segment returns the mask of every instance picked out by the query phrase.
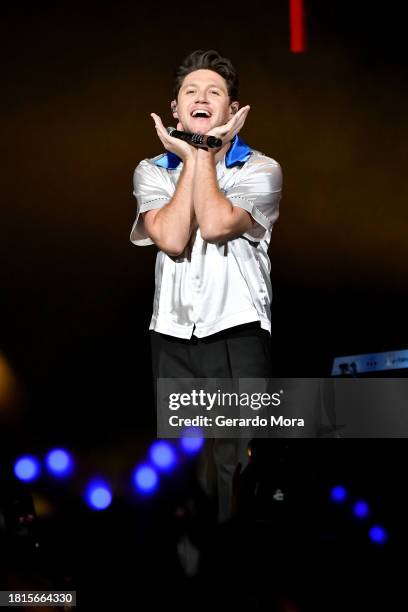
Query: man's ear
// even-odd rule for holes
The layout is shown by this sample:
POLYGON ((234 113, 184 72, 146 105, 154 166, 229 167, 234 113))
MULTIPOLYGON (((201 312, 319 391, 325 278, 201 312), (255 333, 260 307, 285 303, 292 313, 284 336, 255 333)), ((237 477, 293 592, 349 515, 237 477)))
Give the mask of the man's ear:
POLYGON ((230 108, 230 112, 231 114, 235 114, 238 111, 239 107, 239 102, 236 101, 236 102, 231 103, 230 108))
POLYGON ((173 100, 171 103, 171 109, 173 116, 173 118, 178 119, 177 107, 177 103, 176 100, 173 100))

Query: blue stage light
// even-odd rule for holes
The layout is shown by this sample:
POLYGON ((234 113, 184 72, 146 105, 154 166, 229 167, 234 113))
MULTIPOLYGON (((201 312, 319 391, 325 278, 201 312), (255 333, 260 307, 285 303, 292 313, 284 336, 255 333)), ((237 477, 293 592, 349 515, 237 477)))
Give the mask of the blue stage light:
POLYGON ((15 462, 14 469, 14 473, 17 478, 21 480, 26 482, 30 482, 35 480, 39 477, 40 473, 40 464, 39 460, 35 457, 31 455, 26 455, 21 457, 15 462))
POLYGON ((62 449, 54 449, 48 453, 45 460, 48 471, 55 476, 60 477, 64 477, 69 475, 72 471, 73 463, 71 455, 66 451, 62 449))
POLYGON ((173 468, 176 462, 176 456, 172 445, 165 441, 160 440, 153 443, 150 449, 150 458, 153 464, 158 468, 165 471, 170 470, 173 468))
POLYGON ((332 501, 338 503, 343 502, 347 499, 348 495, 347 491, 344 486, 340 485, 336 486, 331 489, 330 496, 332 501))
POLYGON ((371 527, 369 531, 369 537, 372 542, 376 544, 385 544, 388 539, 388 535, 385 529, 378 525, 374 525, 376 526, 371 527))
POLYGON ((137 491, 144 494, 148 494, 153 492, 156 488, 158 484, 158 477, 156 471, 150 466, 146 464, 142 464, 135 469, 133 475, 133 479, 134 485, 137 491))
POLYGON ((204 443, 204 438, 202 435, 202 430, 197 427, 191 427, 186 429, 185 429, 180 438, 180 443, 184 451, 190 454, 197 453, 202 447, 204 443))
POLYGON ((111 504, 112 498, 112 494, 110 488, 106 482, 102 480, 93 480, 88 486, 85 493, 85 501, 92 509, 97 510, 103 510, 107 508, 111 504))
POLYGON ((353 508, 353 513, 356 518, 362 519, 367 517, 369 513, 369 507, 367 503, 363 500, 359 500, 354 503, 353 508))

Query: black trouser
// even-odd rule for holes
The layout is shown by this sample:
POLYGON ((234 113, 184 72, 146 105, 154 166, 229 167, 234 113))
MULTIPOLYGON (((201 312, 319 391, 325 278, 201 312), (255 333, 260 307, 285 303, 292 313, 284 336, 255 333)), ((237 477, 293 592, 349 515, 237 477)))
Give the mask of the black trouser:
MULTIPOLYGON (((151 331, 151 341, 153 381, 156 394, 156 378, 271 378, 271 338, 269 332, 261 328, 259 321, 233 327, 203 338, 198 338, 194 335, 189 339, 182 339, 151 331)), ((219 520, 223 521, 230 516, 232 488, 232 478, 238 463, 244 468, 248 462, 247 451, 248 439, 207 439, 203 452, 199 478, 204 489, 210 495, 217 492, 219 505, 219 520)))

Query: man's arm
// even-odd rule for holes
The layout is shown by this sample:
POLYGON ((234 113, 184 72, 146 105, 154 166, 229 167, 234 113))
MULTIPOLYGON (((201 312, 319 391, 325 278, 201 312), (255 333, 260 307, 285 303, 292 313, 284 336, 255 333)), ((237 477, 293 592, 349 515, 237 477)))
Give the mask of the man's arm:
POLYGON ((186 158, 176 187, 175 193, 171 200, 161 208, 148 211, 144 213, 144 222, 147 233, 159 249, 171 256, 179 256, 184 250, 196 225, 195 215, 193 203, 193 188, 195 168, 195 155, 186 158))
MULTIPOLYGON (((144 215, 144 220, 146 231, 153 242, 163 251, 172 256, 179 256, 184 250, 190 239, 192 233, 197 227, 197 223, 193 203, 193 189, 197 150, 189 144, 178 139, 171 137, 165 129, 159 116, 154 113, 151 113, 159 137, 165 148, 179 156, 183 162, 183 168, 177 183, 175 194, 168 203, 158 210, 147 211, 144 215)), ((183 129, 182 123, 178 123, 177 129, 183 129)))
POLYGON ((253 220, 249 212, 232 204, 219 190, 214 156, 213 152, 198 148, 197 154, 193 195, 195 213, 203 239, 209 242, 219 242, 238 237, 248 231, 253 226, 253 220))

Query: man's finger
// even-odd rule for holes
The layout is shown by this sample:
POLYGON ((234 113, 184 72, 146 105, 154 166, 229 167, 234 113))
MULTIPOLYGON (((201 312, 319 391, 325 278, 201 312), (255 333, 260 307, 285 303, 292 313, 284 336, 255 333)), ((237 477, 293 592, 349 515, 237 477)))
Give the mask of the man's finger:
POLYGON ((154 121, 156 127, 160 127, 164 129, 164 127, 161 120, 160 116, 156 115, 155 113, 151 113, 151 115, 154 121))
POLYGON ((153 113, 150 114, 153 118, 155 122, 155 126, 158 133, 161 138, 162 139, 166 139, 170 136, 169 135, 167 131, 164 127, 162 123, 161 118, 153 113))
POLYGON ((223 126, 224 130, 223 129, 224 133, 228 133, 231 130, 236 129, 239 125, 239 129, 241 128, 245 120, 250 108, 251 107, 247 106, 242 108, 223 126))
POLYGON ((251 106, 247 105, 245 106, 240 109, 239 110, 237 114, 237 115, 240 114, 244 114, 244 112, 248 113, 250 109, 250 107, 251 106))
POLYGON ((249 113, 249 108, 238 117, 236 125, 234 127, 239 129, 240 130, 244 124, 247 117, 248 111, 249 113))
POLYGON ((243 107, 235 116, 237 123, 243 121, 245 121, 246 118, 250 109, 250 107, 243 107))

